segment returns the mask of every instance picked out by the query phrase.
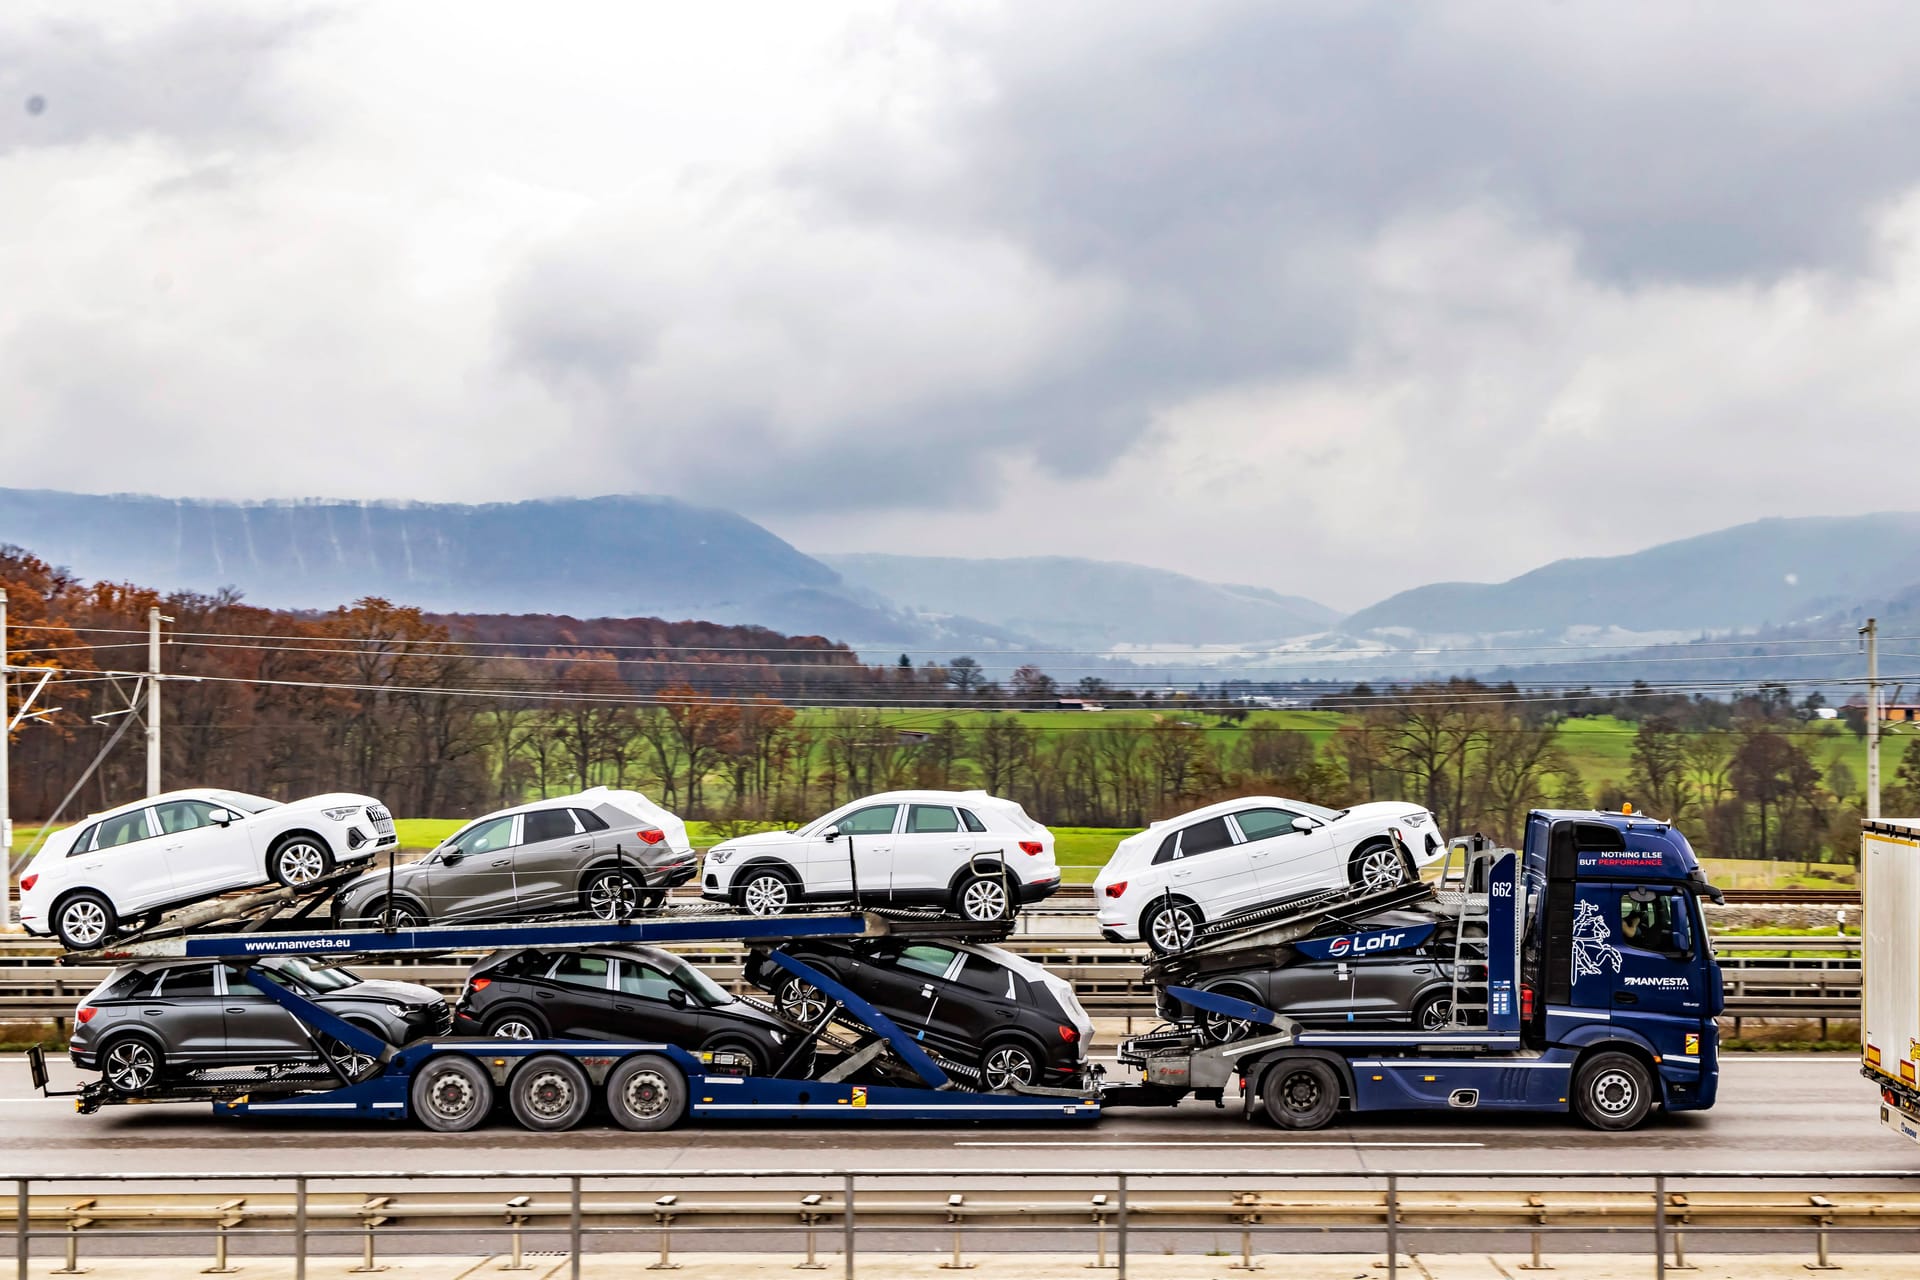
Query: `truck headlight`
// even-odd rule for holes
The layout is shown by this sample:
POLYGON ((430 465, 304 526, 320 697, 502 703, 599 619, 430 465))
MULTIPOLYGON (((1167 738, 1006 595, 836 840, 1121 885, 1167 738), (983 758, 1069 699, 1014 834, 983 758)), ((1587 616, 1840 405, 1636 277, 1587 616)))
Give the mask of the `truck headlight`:
POLYGON ((331 821, 340 822, 345 821, 361 811, 361 806, 342 807, 323 809, 323 815, 331 821))

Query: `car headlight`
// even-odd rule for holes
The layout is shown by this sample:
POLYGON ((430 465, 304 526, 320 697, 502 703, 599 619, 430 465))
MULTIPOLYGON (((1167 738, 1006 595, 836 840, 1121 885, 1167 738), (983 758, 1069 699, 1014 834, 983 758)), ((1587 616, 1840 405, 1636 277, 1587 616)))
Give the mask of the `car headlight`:
POLYGON ((345 807, 331 808, 323 810, 324 816, 332 821, 338 822, 345 821, 361 811, 361 806, 349 806, 345 807))
POLYGON ((713 849, 707 853, 707 862, 711 865, 724 863, 732 857, 735 851, 724 849, 713 849))
POLYGON ((1409 829, 1418 829, 1426 825, 1430 819, 1430 815, 1422 812, 1405 817, 1402 821, 1402 825, 1409 829))
POLYGON ((387 1009, 391 1014, 404 1020, 414 1011, 410 1006, 395 1004, 388 1004, 387 1009))

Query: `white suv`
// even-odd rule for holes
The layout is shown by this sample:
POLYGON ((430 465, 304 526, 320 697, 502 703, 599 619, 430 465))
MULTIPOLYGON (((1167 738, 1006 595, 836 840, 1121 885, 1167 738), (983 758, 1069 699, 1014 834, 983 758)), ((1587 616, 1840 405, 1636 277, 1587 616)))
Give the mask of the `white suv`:
POLYGON ((1021 904, 1041 900, 1057 890, 1061 879, 1051 831, 1030 818, 1018 804, 978 791, 926 791, 887 792, 851 802, 794 831, 760 833, 724 841, 707 851, 702 887, 705 898, 731 903, 756 916, 777 915, 802 902, 854 902, 870 905, 941 906, 975 922, 1008 918, 1021 904))
POLYGON ((1146 940, 1161 955, 1187 947, 1202 924, 1244 911, 1348 885, 1388 889, 1444 855, 1444 844, 1428 810, 1405 802, 1377 802, 1337 811, 1304 802, 1272 797, 1249 797, 1211 805, 1154 825, 1121 841, 1094 883, 1096 913, 1104 937, 1112 941, 1146 940), (1397 830, 1414 861, 1413 869, 1395 848, 1391 833, 1397 830))
POLYGON ((56 934, 69 949, 90 949, 107 941, 131 919, 235 890, 277 882, 290 888, 313 884, 341 865, 364 862, 397 843, 393 821, 386 808, 371 796, 333 792, 289 803, 222 789, 191 789, 167 793, 94 814, 50 836, 20 878, 21 923, 31 934, 56 934))

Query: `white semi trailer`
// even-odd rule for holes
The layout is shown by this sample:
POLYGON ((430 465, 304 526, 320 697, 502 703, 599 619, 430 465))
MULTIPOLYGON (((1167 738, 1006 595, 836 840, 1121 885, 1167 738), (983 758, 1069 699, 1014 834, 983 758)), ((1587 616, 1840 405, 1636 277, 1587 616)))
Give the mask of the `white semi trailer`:
POLYGON ((1879 1087, 1882 1124, 1920 1143, 1920 987, 1920 819, 1873 819, 1863 822, 1861 873, 1863 916, 1862 1073, 1879 1087))

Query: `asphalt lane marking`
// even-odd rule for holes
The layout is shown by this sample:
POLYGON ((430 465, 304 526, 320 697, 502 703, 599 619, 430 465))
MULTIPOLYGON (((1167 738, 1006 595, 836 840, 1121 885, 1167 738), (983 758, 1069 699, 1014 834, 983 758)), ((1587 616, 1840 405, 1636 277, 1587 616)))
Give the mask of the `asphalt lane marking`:
POLYGON ((1123 1140, 1070 1143, 1023 1141, 958 1140, 953 1145, 966 1147, 1019 1148, 1047 1148, 1065 1146, 1092 1148, 1248 1148, 1256 1147, 1369 1149, 1484 1148, 1485 1143, 1462 1141, 1351 1141, 1271 1139, 1239 1141, 1137 1141, 1123 1140))

